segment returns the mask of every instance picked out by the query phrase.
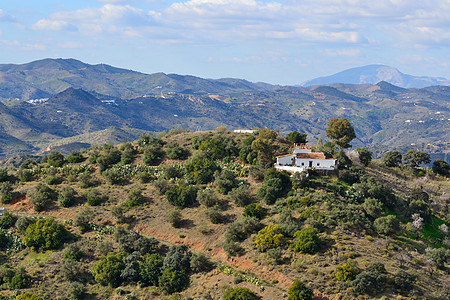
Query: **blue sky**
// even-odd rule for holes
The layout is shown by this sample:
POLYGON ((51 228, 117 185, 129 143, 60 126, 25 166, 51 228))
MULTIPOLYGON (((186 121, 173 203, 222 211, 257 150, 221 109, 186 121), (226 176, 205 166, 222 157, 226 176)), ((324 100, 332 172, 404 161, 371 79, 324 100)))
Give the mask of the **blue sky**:
POLYGON ((289 0, 267 1, 241 0, 198 0, 182 1, 146 0, 79 0, 73 1, 39 0, 3 0, 0 4, 0 63, 22 63, 49 57, 75 58, 91 64, 103 63, 147 73, 161 72, 193 75, 208 78, 232 77, 278 84, 297 84, 316 77, 330 75, 348 68, 377 63, 393 66, 405 73, 416 75, 450 77, 450 0, 428 0, 424 1, 406 0, 289 0))

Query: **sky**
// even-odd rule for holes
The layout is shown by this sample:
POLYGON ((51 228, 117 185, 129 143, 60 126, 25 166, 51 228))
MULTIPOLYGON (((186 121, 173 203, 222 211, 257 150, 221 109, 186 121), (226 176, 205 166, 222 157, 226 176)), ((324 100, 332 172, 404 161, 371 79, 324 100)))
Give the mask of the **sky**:
POLYGON ((289 85, 296 84, 321 76, 327 76, 349 68, 373 64, 383 64, 398 68, 401 72, 414 75, 450 78, 450 0, 277 0, 273 1, 235 0, 130 0, 65 0, 1 0, 0 5, 0 64, 11 63, 20 64, 44 58, 74 58, 90 64, 102 63, 146 73, 160 72, 199 76, 205 78, 240 78, 255 82, 289 85))

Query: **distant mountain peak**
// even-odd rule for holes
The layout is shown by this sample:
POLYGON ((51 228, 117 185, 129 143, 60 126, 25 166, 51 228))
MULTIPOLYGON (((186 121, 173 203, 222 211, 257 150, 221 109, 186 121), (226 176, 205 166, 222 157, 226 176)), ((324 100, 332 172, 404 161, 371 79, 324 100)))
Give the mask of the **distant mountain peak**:
POLYGON ((450 85, 450 81, 444 78, 408 75, 401 72, 397 69, 389 66, 378 64, 373 64, 366 66, 351 68, 332 75, 313 79, 305 82, 300 85, 304 86, 325 85, 341 83, 346 84, 376 84, 382 81, 403 88, 421 88, 436 85, 450 85))

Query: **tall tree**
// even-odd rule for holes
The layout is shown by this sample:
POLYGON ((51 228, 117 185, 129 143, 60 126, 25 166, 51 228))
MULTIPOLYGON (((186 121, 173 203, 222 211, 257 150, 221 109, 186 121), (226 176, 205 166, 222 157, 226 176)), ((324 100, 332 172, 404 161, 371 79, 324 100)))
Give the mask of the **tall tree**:
POLYGON ((288 133, 286 137, 286 139, 294 143, 299 144, 306 144, 307 142, 307 134, 296 131, 291 131, 293 132, 288 133))
POLYGON ((416 150, 410 150, 404 155, 403 159, 406 165, 416 168, 417 166, 418 168, 421 163, 427 164, 431 162, 430 155, 424 152, 416 150))
POLYGON ((328 128, 326 130, 326 134, 328 138, 329 138, 337 145, 341 148, 349 148, 352 146, 348 143, 356 137, 355 132, 353 127, 350 123, 346 118, 331 118, 328 124, 328 128))

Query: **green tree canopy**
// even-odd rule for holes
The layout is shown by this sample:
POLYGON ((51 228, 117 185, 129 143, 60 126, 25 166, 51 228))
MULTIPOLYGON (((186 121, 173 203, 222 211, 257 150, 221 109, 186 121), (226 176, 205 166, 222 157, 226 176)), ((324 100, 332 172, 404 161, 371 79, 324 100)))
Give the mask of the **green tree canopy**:
POLYGON ((286 137, 286 139, 294 143, 299 144, 306 144, 307 142, 307 134, 296 131, 291 131, 293 132, 288 133, 286 137))
POLYGON ((409 150, 403 157, 405 164, 415 168, 420 166, 418 165, 422 164, 427 164, 431 162, 430 155, 424 152, 416 150, 409 150))
POLYGON ((350 123, 346 118, 331 118, 328 124, 328 128, 326 130, 326 134, 328 138, 329 138, 336 144, 341 148, 350 148, 351 146, 349 143, 356 137, 355 132, 353 127, 350 123))
POLYGON ((388 167, 397 167, 401 165, 402 161, 402 156, 400 152, 396 151, 390 151, 386 153, 383 158, 383 164, 388 167))

